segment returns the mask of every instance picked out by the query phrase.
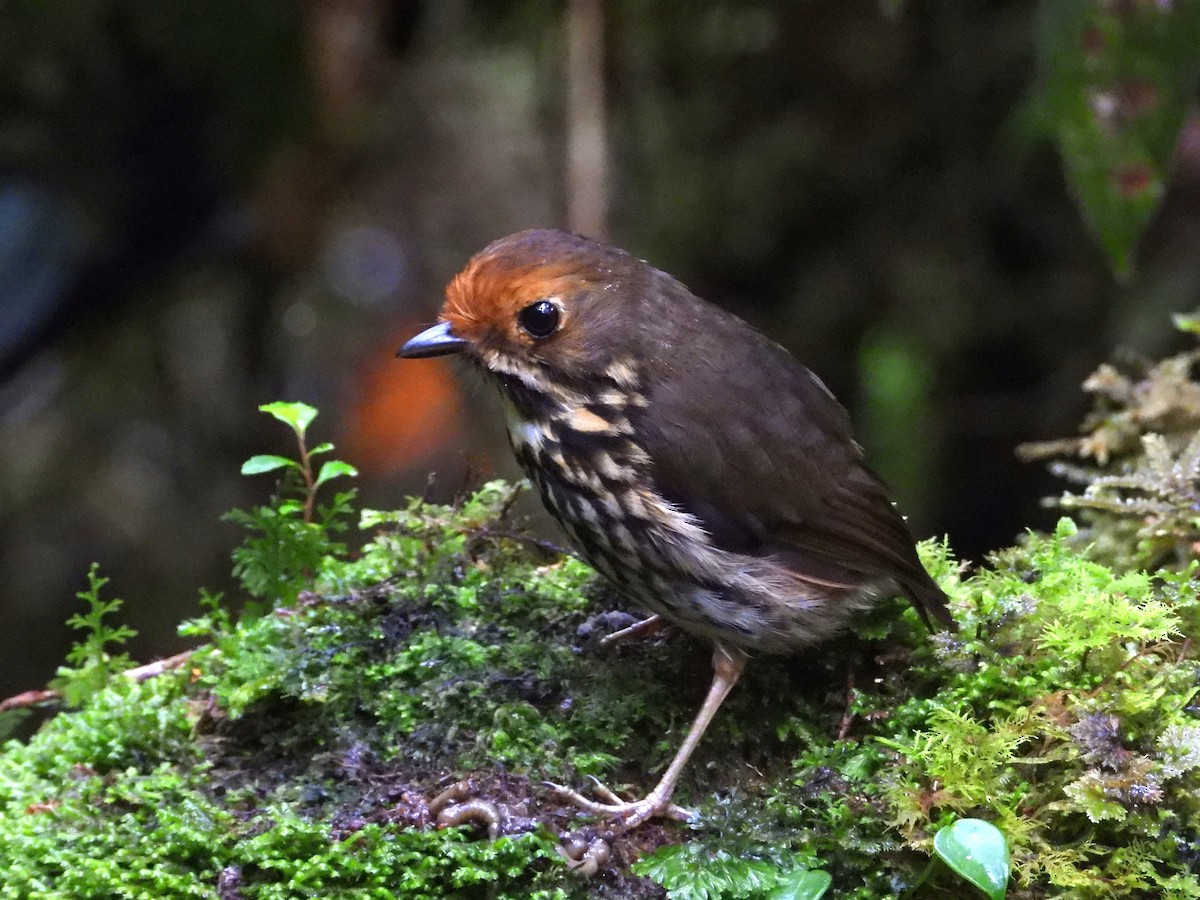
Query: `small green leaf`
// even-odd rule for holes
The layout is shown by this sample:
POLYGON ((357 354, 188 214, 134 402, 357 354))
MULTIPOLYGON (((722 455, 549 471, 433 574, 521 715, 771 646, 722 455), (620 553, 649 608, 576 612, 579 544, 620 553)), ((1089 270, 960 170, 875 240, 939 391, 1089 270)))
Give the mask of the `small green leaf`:
POLYGON ((334 449, 334 445, 329 442, 323 442, 310 450, 308 455, 312 456, 329 452, 334 449))
POLYGON ((358 473, 356 468, 349 464, 338 460, 332 460, 324 463, 315 482, 314 487, 322 485, 327 481, 340 476, 346 476, 355 477, 358 473))
POLYGON ((1078 526, 1073 519, 1063 516, 1058 520, 1055 530, 1055 538, 1061 541, 1067 540, 1075 536, 1078 532, 1078 526))
POLYGON ((777 885, 767 896, 767 900, 818 900, 826 893, 832 882, 832 875, 822 870, 797 870, 781 877, 777 885))
POLYGON ((993 900, 1003 900, 1010 873, 1010 857, 1005 837, 997 827, 986 821, 968 818, 959 820, 937 832, 934 838, 935 852, 950 868, 993 900))
POLYGON ((243 462, 241 469, 241 474, 246 475, 260 474, 288 467, 298 468, 298 463, 285 457, 274 455, 256 455, 243 462))
POLYGON ((301 402, 286 402, 278 401, 259 406, 259 410, 270 415, 293 428, 302 437, 308 426, 317 415, 317 409, 301 402))

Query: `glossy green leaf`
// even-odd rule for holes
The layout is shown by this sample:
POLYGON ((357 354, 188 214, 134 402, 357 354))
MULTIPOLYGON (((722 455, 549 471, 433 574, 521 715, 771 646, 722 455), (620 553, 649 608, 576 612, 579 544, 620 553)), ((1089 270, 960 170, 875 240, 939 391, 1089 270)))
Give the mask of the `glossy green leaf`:
POLYGON ((352 477, 357 476, 358 473, 356 468, 349 464, 338 460, 332 460, 324 463, 321 468, 314 486, 319 486, 329 480, 336 477, 343 476, 348 476, 352 477))
POLYGON ((243 463, 240 472, 244 475, 261 474, 289 467, 298 468, 298 463, 293 460, 281 456, 264 454, 253 456, 243 463))
POLYGON ((799 870, 783 875, 778 884, 767 896, 767 900, 819 900, 828 890, 832 881, 831 875, 823 870, 799 870))
POLYGON ((259 406, 259 410, 270 415, 293 428, 299 435, 303 435, 309 425, 317 415, 317 409, 301 402, 286 402, 278 401, 259 406))
POLYGON ((961 819, 937 832, 934 839, 934 851, 950 868, 993 900, 1003 900, 1010 874, 1010 858, 1006 838, 997 827, 986 821, 975 819, 961 819))
POLYGON ((1045 125, 1059 147, 1071 186, 1086 220, 1099 239, 1118 278, 1131 273, 1135 245, 1163 195, 1169 164, 1200 79, 1200 3, 1109 3, 1098 0, 1042 0, 1037 33, 1041 80, 1039 104, 1045 125))

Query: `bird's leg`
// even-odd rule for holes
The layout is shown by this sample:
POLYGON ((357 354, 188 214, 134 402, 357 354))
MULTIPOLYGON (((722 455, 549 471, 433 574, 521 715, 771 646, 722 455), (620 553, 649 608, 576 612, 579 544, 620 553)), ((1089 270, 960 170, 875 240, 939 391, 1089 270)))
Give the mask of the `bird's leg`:
POLYGON ((557 785, 550 785, 557 793, 586 811, 615 818, 624 831, 658 815, 685 821, 694 817, 694 813, 671 804, 670 800, 679 779, 687 763, 715 714, 743 671, 747 657, 739 650, 717 644, 713 658, 714 676, 708 693, 680 748, 662 778, 652 791, 641 800, 625 802, 601 785, 597 785, 597 792, 611 802, 603 803, 588 799, 577 792, 557 785))
POLYGON ((599 642, 600 646, 608 646, 615 643, 637 638, 650 636, 670 627, 671 623, 666 620, 660 615, 654 614, 629 626, 622 628, 603 637, 599 642))

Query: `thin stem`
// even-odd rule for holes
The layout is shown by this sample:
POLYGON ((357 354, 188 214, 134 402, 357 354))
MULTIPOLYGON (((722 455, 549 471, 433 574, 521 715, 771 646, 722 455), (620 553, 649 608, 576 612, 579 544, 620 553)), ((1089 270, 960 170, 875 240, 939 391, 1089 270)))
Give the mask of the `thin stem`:
POLYGON ((300 460, 300 469, 305 485, 305 500, 303 520, 306 524, 310 524, 314 521, 315 499, 315 486, 310 453, 306 446, 303 432, 297 431, 300 460))

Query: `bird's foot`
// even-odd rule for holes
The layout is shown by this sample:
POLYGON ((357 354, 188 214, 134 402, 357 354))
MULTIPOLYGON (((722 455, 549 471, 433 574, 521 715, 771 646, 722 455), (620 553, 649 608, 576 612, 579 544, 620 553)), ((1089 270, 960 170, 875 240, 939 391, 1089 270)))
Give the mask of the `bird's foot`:
POLYGON ((572 789, 552 783, 546 784, 557 795, 585 811, 608 818, 623 832, 632 829, 653 818, 666 818, 678 821, 689 821, 697 817, 697 813, 671 803, 669 794, 660 794, 657 790, 638 801, 625 801, 597 780, 593 778, 594 790, 605 802, 593 800, 572 789))
POLYGON ((626 627, 611 633, 600 639, 599 643, 602 647, 634 639, 642 639, 656 635, 671 627, 671 623, 659 615, 655 614, 626 627))

